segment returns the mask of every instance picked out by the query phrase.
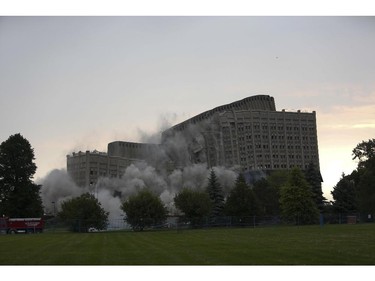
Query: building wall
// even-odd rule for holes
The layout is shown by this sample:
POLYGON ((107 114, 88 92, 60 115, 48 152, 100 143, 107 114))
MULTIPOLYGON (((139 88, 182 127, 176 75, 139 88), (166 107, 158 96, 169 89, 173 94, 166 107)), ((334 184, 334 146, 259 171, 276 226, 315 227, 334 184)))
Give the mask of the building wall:
POLYGON ((244 171, 261 170, 289 169, 296 166, 304 170, 311 161, 319 169, 319 158, 316 119, 316 112, 298 112, 276 111, 273 98, 266 96, 255 96, 253 100, 260 99, 270 106, 246 106, 246 110, 238 106, 232 106, 244 101, 239 101, 226 106, 218 107, 206 114, 204 119, 201 114, 175 126, 165 131, 162 138, 163 143, 168 143, 168 140, 177 136, 184 138, 188 144, 190 158, 193 163, 206 162, 208 167, 219 166, 231 167, 235 166, 239 167, 244 171), (253 109, 258 107, 262 109, 253 109))
MULTIPOLYGON (((160 145, 129 142, 116 141, 108 144, 108 153, 95 151, 90 151, 74 153, 67 155, 67 171, 74 181, 79 186, 90 186, 95 185, 100 177, 121 177, 124 173, 127 167, 138 162, 145 162, 156 163, 156 157, 157 159, 160 145)), ((173 169, 168 166, 169 170, 173 169)))
POLYGON ((77 152, 67 156, 67 171, 79 186, 89 186, 95 184, 100 177, 120 177, 128 166, 139 161, 145 161, 160 170, 170 172, 176 168, 182 168, 187 165, 195 163, 207 163, 207 167, 220 166, 231 167, 235 166, 239 167, 244 171, 262 171, 282 169, 289 169, 296 166, 304 170, 311 161, 319 169, 319 158, 316 119, 316 112, 296 112, 276 111, 274 98, 266 95, 254 96, 209 110, 172 127, 162 133, 162 144, 151 144, 117 141, 108 144, 108 154, 96 151, 77 152))
POLYGON ((95 185, 100 177, 120 177, 124 173, 126 168, 130 165, 136 161, 127 158, 109 156, 107 153, 95 151, 91 152, 92 151, 81 152, 81 151, 67 156, 67 169, 68 173, 72 178, 75 183, 79 186, 90 186, 95 185))
MULTIPOLYGON (((213 159, 209 161, 220 165, 229 166, 240 165, 243 170, 258 170, 289 169, 296 166, 302 169, 306 169, 310 162, 314 163, 317 168, 319 168, 319 160, 317 134, 316 119, 316 113, 290 112, 283 111, 279 112, 275 111, 227 111, 220 116, 220 122, 221 130, 220 134, 221 140, 215 142, 223 144, 218 148, 221 152, 216 154, 220 156, 219 160, 213 159)), ((213 156, 213 152, 207 154, 213 156)))
POLYGON ((115 141, 108 144, 108 155, 110 156, 121 157, 131 159, 144 159, 151 156, 156 153, 159 149, 159 145, 157 144, 138 143, 130 142, 119 141, 115 141))
POLYGON ((259 110, 276 111, 276 108, 274 98, 268 95, 254 95, 256 96, 251 96, 241 100, 228 104, 220 106, 208 111, 206 111, 183 122, 178 124, 167 130, 162 133, 162 141, 170 135, 177 131, 181 131, 186 130, 188 126, 200 123, 203 121, 208 119, 214 115, 214 114, 231 110, 259 110))

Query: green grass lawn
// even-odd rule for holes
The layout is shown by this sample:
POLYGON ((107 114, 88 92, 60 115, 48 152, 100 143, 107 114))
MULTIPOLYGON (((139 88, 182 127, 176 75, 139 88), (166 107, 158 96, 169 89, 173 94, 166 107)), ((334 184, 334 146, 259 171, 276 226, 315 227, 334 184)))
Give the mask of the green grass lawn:
POLYGON ((375 265, 375 224, 351 225, 301 226, 293 226, 258 228, 220 228, 176 231, 112 232, 86 233, 62 233, 54 232, 30 235, 0 235, 0 265, 7 265, 375 265))

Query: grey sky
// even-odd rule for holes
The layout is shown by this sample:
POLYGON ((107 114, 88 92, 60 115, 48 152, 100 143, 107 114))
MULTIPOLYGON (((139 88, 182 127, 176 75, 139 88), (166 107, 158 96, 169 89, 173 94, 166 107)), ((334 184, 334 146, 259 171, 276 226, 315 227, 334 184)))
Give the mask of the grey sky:
POLYGON ((105 150, 108 142, 116 140, 136 141, 140 139, 140 130, 149 134, 159 132, 164 118, 175 123, 211 108, 256 94, 268 94, 275 97, 277 110, 286 109, 317 111, 321 166, 327 194, 340 177, 341 171, 350 172, 355 165, 350 159, 351 149, 360 141, 375 137, 375 17, 0 17, 0 140, 4 141, 11 135, 19 132, 30 141, 35 150, 38 169, 37 177, 43 176, 51 169, 65 167, 65 155, 75 150, 105 150))

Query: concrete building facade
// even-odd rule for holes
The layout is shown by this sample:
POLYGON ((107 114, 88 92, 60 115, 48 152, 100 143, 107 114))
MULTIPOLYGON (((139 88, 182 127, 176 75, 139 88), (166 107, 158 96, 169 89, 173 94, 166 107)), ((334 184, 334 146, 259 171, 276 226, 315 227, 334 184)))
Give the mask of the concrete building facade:
POLYGON ((67 171, 79 186, 87 186, 95 184, 100 177, 120 177, 128 166, 139 161, 144 161, 158 169, 172 171, 176 168, 182 168, 187 165, 197 163, 206 163, 209 168, 214 166, 235 167, 245 172, 268 171, 298 167, 305 170, 311 162, 319 169, 319 160, 316 117, 316 112, 302 112, 277 111, 273 97, 266 95, 257 95, 209 110, 178 124, 163 132, 161 144, 152 144, 117 141, 109 143, 107 152, 90 151, 74 153, 67 156, 67 171), (184 146, 176 145, 176 142, 183 143, 184 146))
MULTIPOLYGON (((121 177, 129 165, 147 161, 148 164, 156 166, 157 164, 161 165, 160 161, 158 161, 162 152, 159 144, 138 143, 132 142, 116 141, 108 144, 107 148, 107 152, 100 152, 96 150, 83 152, 80 151, 67 155, 67 172, 78 186, 94 186, 100 177, 121 177)), ((174 166, 170 162, 162 165, 167 170, 173 170, 174 166)))
POLYGON ((162 143, 167 143, 169 138, 173 138, 177 135, 186 139, 189 144, 189 154, 193 163, 206 162, 209 167, 218 166, 233 167, 237 166, 243 171, 289 169, 295 166, 305 170, 311 161, 319 170, 319 158, 316 119, 316 112, 298 112, 276 111, 273 97, 262 95, 250 97, 227 105, 221 106, 198 115, 175 126, 163 132, 162 137, 162 143))
POLYGON ((277 111, 229 111, 222 114, 219 118, 220 126, 221 130, 219 135, 219 139, 214 142, 207 141, 208 162, 217 165, 232 166, 237 165, 241 166, 243 170, 264 170, 289 169, 296 166, 302 169, 306 169, 311 161, 314 165, 319 168, 319 162, 315 112, 311 113, 277 111), (211 145, 213 144, 220 144, 219 146, 211 145))
POLYGON ((67 155, 67 171, 75 183, 79 186, 91 186, 95 185, 100 177, 120 177, 128 166, 134 162, 134 160, 118 157, 109 156, 106 152, 100 152, 96 151, 77 152, 79 153, 72 152, 74 153, 67 155))
POLYGON ((108 155, 112 157, 117 157, 135 160, 146 160, 149 162, 153 162, 159 153, 160 149, 160 144, 137 143, 133 142, 115 141, 108 144, 108 155))

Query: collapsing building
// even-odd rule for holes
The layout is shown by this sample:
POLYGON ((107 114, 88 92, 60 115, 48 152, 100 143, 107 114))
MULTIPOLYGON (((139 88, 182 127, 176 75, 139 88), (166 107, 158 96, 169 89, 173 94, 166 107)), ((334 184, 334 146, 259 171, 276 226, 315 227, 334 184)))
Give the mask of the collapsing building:
POLYGON ((128 166, 141 162, 146 162, 151 165, 155 165, 160 151, 159 145, 155 144, 136 143, 132 142, 115 141, 108 144, 107 149, 108 152, 100 152, 96 150, 83 152, 74 152, 67 156, 67 172, 78 186, 94 186, 100 177, 121 177, 128 166))
POLYGON ((156 168, 161 165, 169 170, 197 163, 206 163, 209 168, 216 166, 233 167, 245 173, 248 179, 255 178, 265 172, 296 167, 304 169, 312 162, 319 171, 319 161, 316 116, 316 112, 309 113, 298 110, 297 112, 277 111, 273 97, 266 95, 256 95, 204 112, 170 128, 162 133, 161 144, 144 144, 124 142, 115 142, 108 144, 108 153, 95 155, 95 152, 77 153, 68 156, 67 165, 68 172, 79 185, 94 184, 99 176, 114 176, 119 177, 127 166, 138 161, 145 161, 156 168), (84 154, 86 158, 80 158, 84 154))

